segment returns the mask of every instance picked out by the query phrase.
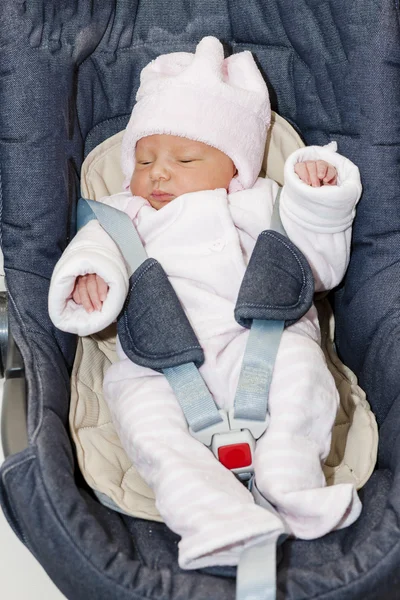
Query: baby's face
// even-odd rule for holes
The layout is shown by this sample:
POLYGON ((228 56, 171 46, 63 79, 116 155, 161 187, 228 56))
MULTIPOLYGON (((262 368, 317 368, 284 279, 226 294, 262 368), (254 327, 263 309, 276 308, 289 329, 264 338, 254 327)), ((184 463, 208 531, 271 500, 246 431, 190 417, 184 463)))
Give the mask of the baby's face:
POLYGON ((163 207, 177 197, 185 193, 222 188, 228 189, 231 180, 236 172, 234 164, 230 158, 222 152, 206 144, 176 136, 164 135, 153 135, 142 138, 136 143, 136 166, 130 184, 131 193, 144 198, 157 210, 163 207))

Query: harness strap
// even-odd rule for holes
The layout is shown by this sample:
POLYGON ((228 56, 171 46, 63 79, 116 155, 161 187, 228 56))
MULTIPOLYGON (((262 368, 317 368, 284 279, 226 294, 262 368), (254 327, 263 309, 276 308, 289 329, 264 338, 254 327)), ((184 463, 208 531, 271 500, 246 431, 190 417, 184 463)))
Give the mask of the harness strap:
POLYGON ((241 555, 237 570, 236 591, 236 600, 276 600, 276 559, 278 536, 274 536, 263 544, 256 545, 245 548, 241 555))
MULTIPOLYGON (((179 366, 163 369, 164 374, 168 380, 178 400, 192 433, 207 430, 205 439, 211 438, 208 445, 210 445, 212 435, 218 431, 228 431, 227 420, 218 409, 206 385, 194 363, 187 363, 179 366), (218 428, 213 426, 220 424, 218 428)), ((127 264, 130 277, 136 270, 148 257, 136 229, 128 215, 122 211, 99 202, 82 198, 78 200, 77 213, 78 230, 92 220, 97 219, 103 228, 118 246, 127 264)))
POLYGON ((163 369, 163 373, 168 380, 181 407, 192 433, 196 433, 203 430, 224 422, 220 412, 203 379, 194 363, 187 363, 179 366, 163 369))
POLYGON ((259 505, 269 513, 280 519, 284 523, 285 532, 280 534, 275 534, 263 543, 257 544, 244 549, 239 561, 237 572, 236 595, 236 600, 276 600, 276 583, 277 561, 277 554, 279 546, 284 542, 287 537, 287 529, 285 524, 281 517, 273 506, 262 496, 257 487, 253 478, 249 489, 254 497, 255 503, 259 505))
POLYGON ((264 422, 266 418, 269 390, 272 378, 274 365, 284 327, 284 321, 253 320, 243 359, 239 381, 235 397, 233 415, 234 419, 244 419, 264 422))
POLYGON ((282 234, 283 236, 288 237, 282 223, 280 216, 279 208, 280 204, 280 199, 282 188, 279 187, 275 200, 272 214, 270 228, 282 234))
POLYGON ((127 214, 117 209, 100 202, 81 198, 78 202, 77 211, 77 216, 78 230, 90 221, 96 219, 117 245, 128 266, 128 272, 129 278, 133 274, 140 265, 148 258, 138 233, 131 220, 127 214))

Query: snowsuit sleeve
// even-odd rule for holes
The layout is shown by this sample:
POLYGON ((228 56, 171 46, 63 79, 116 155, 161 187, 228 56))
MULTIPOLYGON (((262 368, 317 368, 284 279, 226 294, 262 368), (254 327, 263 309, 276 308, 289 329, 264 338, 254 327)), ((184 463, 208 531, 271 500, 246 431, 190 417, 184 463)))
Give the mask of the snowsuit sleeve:
POLYGON ((49 315, 55 326, 64 331, 75 333, 81 336, 92 334, 103 329, 115 320, 122 308, 128 291, 129 279, 125 261, 118 247, 97 221, 93 220, 83 227, 73 239, 64 252, 57 264, 52 275, 49 294, 49 315), (103 303, 102 310, 89 313, 80 305, 76 304, 71 298, 77 276, 94 273, 102 277, 109 287, 107 298, 103 303))
POLYGON ((314 274, 316 292, 331 289, 339 283, 345 274, 349 259, 352 222, 355 214, 355 206, 359 199, 362 191, 358 168, 349 160, 336 152, 336 142, 324 147, 312 146, 299 149, 289 156, 285 165, 285 184, 282 191, 280 205, 281 220, 289 238, 294 242, 307 258, 314 274), (314 188, 302 182, 294 171, 295 163, 313 160, 325 160, 336 168, 338 175, 337 185, 314 188))

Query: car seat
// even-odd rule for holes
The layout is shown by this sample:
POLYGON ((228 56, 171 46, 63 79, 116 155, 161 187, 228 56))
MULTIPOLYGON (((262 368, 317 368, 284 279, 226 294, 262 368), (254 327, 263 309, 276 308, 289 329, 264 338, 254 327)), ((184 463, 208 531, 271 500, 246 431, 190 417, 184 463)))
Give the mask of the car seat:
POLYGON ((69 380, 77 339, 54 328, 47 315, 47 293, 53 267, 74 232, 80 168, 84 157, 99 143, 125 127, 133 103, 141 69, 161 52, 192 51, 203 35, 214 35, 225 41, 228 51, 252 50, 269 84, 273 108, 294 125, 308 144, 323 144, 336 139, 340 151, 360 167, 364 189, 355 224, 352 257, 345 282, 332 298, 337 324, 337 346, 342 359, 356 372, 380 423, 380 451, 378 467, 360 494, 365 509, 354 526, 313 541, 288 540, 284 545, 278 571, 278 599, 389 599, 398 597, 400 550, 400 501, 398 423, 400 408, 396 329, 399 271, 397 234, 399 139, 398 89, 399 69, 399 3, 371 0, 349 3, 344 0, 240 2, 175 0, 143 3, 133 0, 73 1, 3 0, 0 27, 2 44, 1 75, 1 239, 8 292, 10 329, 19 351, 12 345, 7 357, 6 414, 1 423, 8 443, 7 458, 1 469, 0 502, 12 527, 68 599, 232 600, 236 595, 233 567, 185 573, 177 567, 177 537, 162 524, 121 515, 99 504, 78 473, 68 432, 69 380), (11 418, 17 406, 21 407, 19 420, 11 418))

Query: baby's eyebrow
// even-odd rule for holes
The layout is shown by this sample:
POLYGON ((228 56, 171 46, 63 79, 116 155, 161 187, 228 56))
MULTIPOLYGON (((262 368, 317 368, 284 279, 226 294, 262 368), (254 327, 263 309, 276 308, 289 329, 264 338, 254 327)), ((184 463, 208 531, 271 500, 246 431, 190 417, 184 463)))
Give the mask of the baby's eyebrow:
POLYGON ((180 150, 185 150, 187 149, 200 151, 204 149, 203 146, 205 145, 201 144, 200 144, 195 141, 188 141, 186 142, 180 146, 180 150))
POLYGON ((192 146, 184 148, 178 149, 174 152, 175 156, 187 156, 198 157, 202 155, 203 153, 200 149, 193 146, 192 146))

